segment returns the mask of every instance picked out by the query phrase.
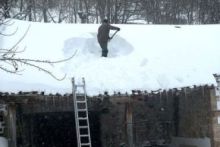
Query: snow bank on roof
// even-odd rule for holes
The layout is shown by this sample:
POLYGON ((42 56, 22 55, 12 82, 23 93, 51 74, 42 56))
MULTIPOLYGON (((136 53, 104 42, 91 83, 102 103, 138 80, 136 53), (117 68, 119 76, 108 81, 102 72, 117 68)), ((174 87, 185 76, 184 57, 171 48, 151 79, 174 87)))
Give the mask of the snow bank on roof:
POLYGON ((82 77, 85 77, 88 95, 94 95, 108 91, 111 93, 115 92, 131 92, 131 90, 145 90, 149 91, 154 90, 176 88, 195 85, 216 84, 213 74, 220 73, 220 25, 185 25, 177 27, 173 25, 115 25, 122 29, 109 43, 109 58, 101 58, 101 49, 96 39, 97 31, 99 25, 95 24, 55 24, 33 23, 23 21, 11 20, 15 23, 10 26, 1 26, 0 29, 4 33, 8 33, 12 32, 18 28, 16 34, 10 37, 0 36, 1 48, 6 48, 11 46, 22 36, 30 24, 30 30, 26 36, 19 45, 20 50, 26 46, 26 51, 18 56, 22 57, 44 59, 57 60, 68 57, 76 53, 73 59, 62 64, 58 64, 54 67, 42 65, 53 72, 55 75, 62 76, 66 73, 68 77, 62 81, 58 81, 46 74, 30 67, 22 67, 26 70, 20 75, 15 75, 0 71, 0 91, 10 91, 14 92, 22 90, 23 91, 35 90, 56 93, 54 92, 67 93, 71 93, 71 78, 74 77, 78 83, 82 77))

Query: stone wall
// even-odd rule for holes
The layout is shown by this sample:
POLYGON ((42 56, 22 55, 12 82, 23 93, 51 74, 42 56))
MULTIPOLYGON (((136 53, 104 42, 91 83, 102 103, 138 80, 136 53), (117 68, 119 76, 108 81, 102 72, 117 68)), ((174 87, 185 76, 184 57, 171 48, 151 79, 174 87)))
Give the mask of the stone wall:
MULTIPOLYGON (((209 138, 213 147, 219 147, 220 134, 218 121, 219 111, 217 111, 216 100, 216 96, 214 93, 213 95, 214 87, 202 86, 201 87, 183 88, 178 90, 174 89, 166 91, 157 91, 150 93, 137 91, 133 91, 133 95, 123 95, 119 94, 111 96, 106 95, 89 98, 88 101, 89 111, 93 111, 97 113, 97 118, 99 119, 100 127, 100 139, 103 147, 117 147, 121 146, 134 147, 142 147, 151 144, 163 144, 169 145, 172 141, 172 137, 177 137, 195 139, 209 138), (213 112, 214 107, 216 111, 213 112)), ((18 99, 18 105, 22 107, 24 113, 28 114, 33 113, 37 113, 63 111, 73 111, 72 96, 40 96, 40 100, 36 95, 34 99, 29 97, 17 99, 16 96, 10 97, 6 96, 5 99, 1 97, 5 102, 16 104, 18 99)), ((189 143, 181 144, 181 146, 193 146, 189 143)), ((96 120, 91 120, 95 122, 96 120)))
POLYGON ((213 147, 219 147, 220 145, 220 127, 218 118, 220 115, 220 113, 217 112, 216 114, 216 111, 213 117, 213 147))
POLYGON ((215 147, 219 147, 220 145, 220 78, 219 76, 217 81, 218 83, 218 87, 217 85, 216 89, 211 91, 211 99, 212 115, 212 125, 213 137, 212 135, 213 139, 212 146, 215 147))
POLYGON ((110 147, 114 146, 115 147, 119 147, 119 145, 127 142, 125 116, 126 106, 128 98, 118 97, 117 99, 116 97, 112 98, 104 96, 100 109, 101 135, 102 146, 105 147, 110 147))
POLYGON ((196 87, 192 89, 188 88, 184 89, 184 92, 180 92, 176 97, 179 101, 179 120, 178 132, 177 136, 182 137, 194 138, 211 137, 212 135, 211 127, 212 129, 211 113, 212 115, 211 109, 210 92, 212 88, 206 87, 196 87))
POLYGON ((132 143, 135 147, 139 147, 146 146, 150 144, 162 144, 167 145, 171 143, 173 137, 178 137, 196 139, 209 138, 211 139, 213 135, 212 124, 212 116, 211 103, 210 98, 213 87, 201 86, 202 87, 184 88, 179 90, 175 89, 154 93, 135 93, 129 96, 113 96, 107 99, 108 103, 107 105, 103 100, 103 110, 101 114, 101 129, 102 143, 103 147, 118 146, 123 143, 128 146, 133 146, 129 145, 131 141, 129 137, 133 137, 132 143), (127 115, 131 115, 132 119, 132 134, 128 131, 129 121, 127 115), (128 114, 127 108, 131 109, 132 114, 128 114))

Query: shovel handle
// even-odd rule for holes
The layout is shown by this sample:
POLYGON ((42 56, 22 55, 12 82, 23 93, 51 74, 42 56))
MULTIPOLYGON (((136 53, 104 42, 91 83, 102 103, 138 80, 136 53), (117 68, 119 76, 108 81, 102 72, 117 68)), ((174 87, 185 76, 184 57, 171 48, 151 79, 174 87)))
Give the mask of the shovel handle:
POLYGON ((111 39, 115 36, 118 31, 118 30, 114 32, 114 34, 109 38, 111 39))

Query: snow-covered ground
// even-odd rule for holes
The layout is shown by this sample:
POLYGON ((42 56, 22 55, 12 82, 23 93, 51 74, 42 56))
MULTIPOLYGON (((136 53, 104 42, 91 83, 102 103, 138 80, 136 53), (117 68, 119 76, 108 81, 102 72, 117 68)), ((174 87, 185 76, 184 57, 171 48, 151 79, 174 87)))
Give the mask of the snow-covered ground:
POLYGON ((172 140, 172 145, 171 143, 170 147, 177 147, 183 145, 188 146, 186 145, 190 146, 203 147, 211 147, 211 143, 210 139, 205 137, 203 138, 191 138, 177 137, 173 137, 172 140))
POLYGON ((0 147, 8 147, 8 142, 6 138, 2 137, 0 137, 0 147))
POLYGON ((94 95, 108 91, 111 93, 120 91, 129 93, 133 90, 146 90, 148 91, 162 89, 176 88, 188 86, 209 84, 216 84, 213 74, 220 73, 220 25, 184 25, 180 26, 170 25, 115 25, 122 29, 109 43, 109 57, 105 58, 101 57, 101 49, 96 39, 97 31, 99 24, 51 24, 37 23, 13 20, 13 25, 0 27, 1 33, 12 33, 17 28, 15 35, 9 36, 0 36, 0 48, 6 48, 10 47, 18 41, 30 24, 30 29, 28 33, 19 45, 19 49, 27 48, 19 57, 40 59, 57 60, 69 57, 73 54, 76 53, 72 59, 66 62, 54 65, 54 67, 41 65, 60 77, 67 73, 66 79, 62 81, 58 81, 43 72, 30 67, 21 67, 25 69, 20 76, 0 71, 0 91, 6 91, 11 92, 37 90, 38 91, 44 91, 47 93, 71 93, 71 78, 74 77, 78 83, 82 77, 85 77, 88 95, 94 95))

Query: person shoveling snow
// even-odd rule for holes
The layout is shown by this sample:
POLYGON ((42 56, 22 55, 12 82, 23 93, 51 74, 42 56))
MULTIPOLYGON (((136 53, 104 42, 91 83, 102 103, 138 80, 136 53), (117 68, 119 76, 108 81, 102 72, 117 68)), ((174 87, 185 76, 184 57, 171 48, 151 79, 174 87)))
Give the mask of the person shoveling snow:
POLYGON ((98 33, 97 38, 101 48, 102 48, 102 57, 107 57, 108 51, 108 46, 107 48, 108 42, 108 41, 112 39, 117 32, 121 30, 119 29, 121 28, 110 25, 109 21, 106 19, 104 19, 101 26, 98 29, 98 33), (116 30, 116 31, 112 37, 109 37, 109 34, 110 30, 116 30))

